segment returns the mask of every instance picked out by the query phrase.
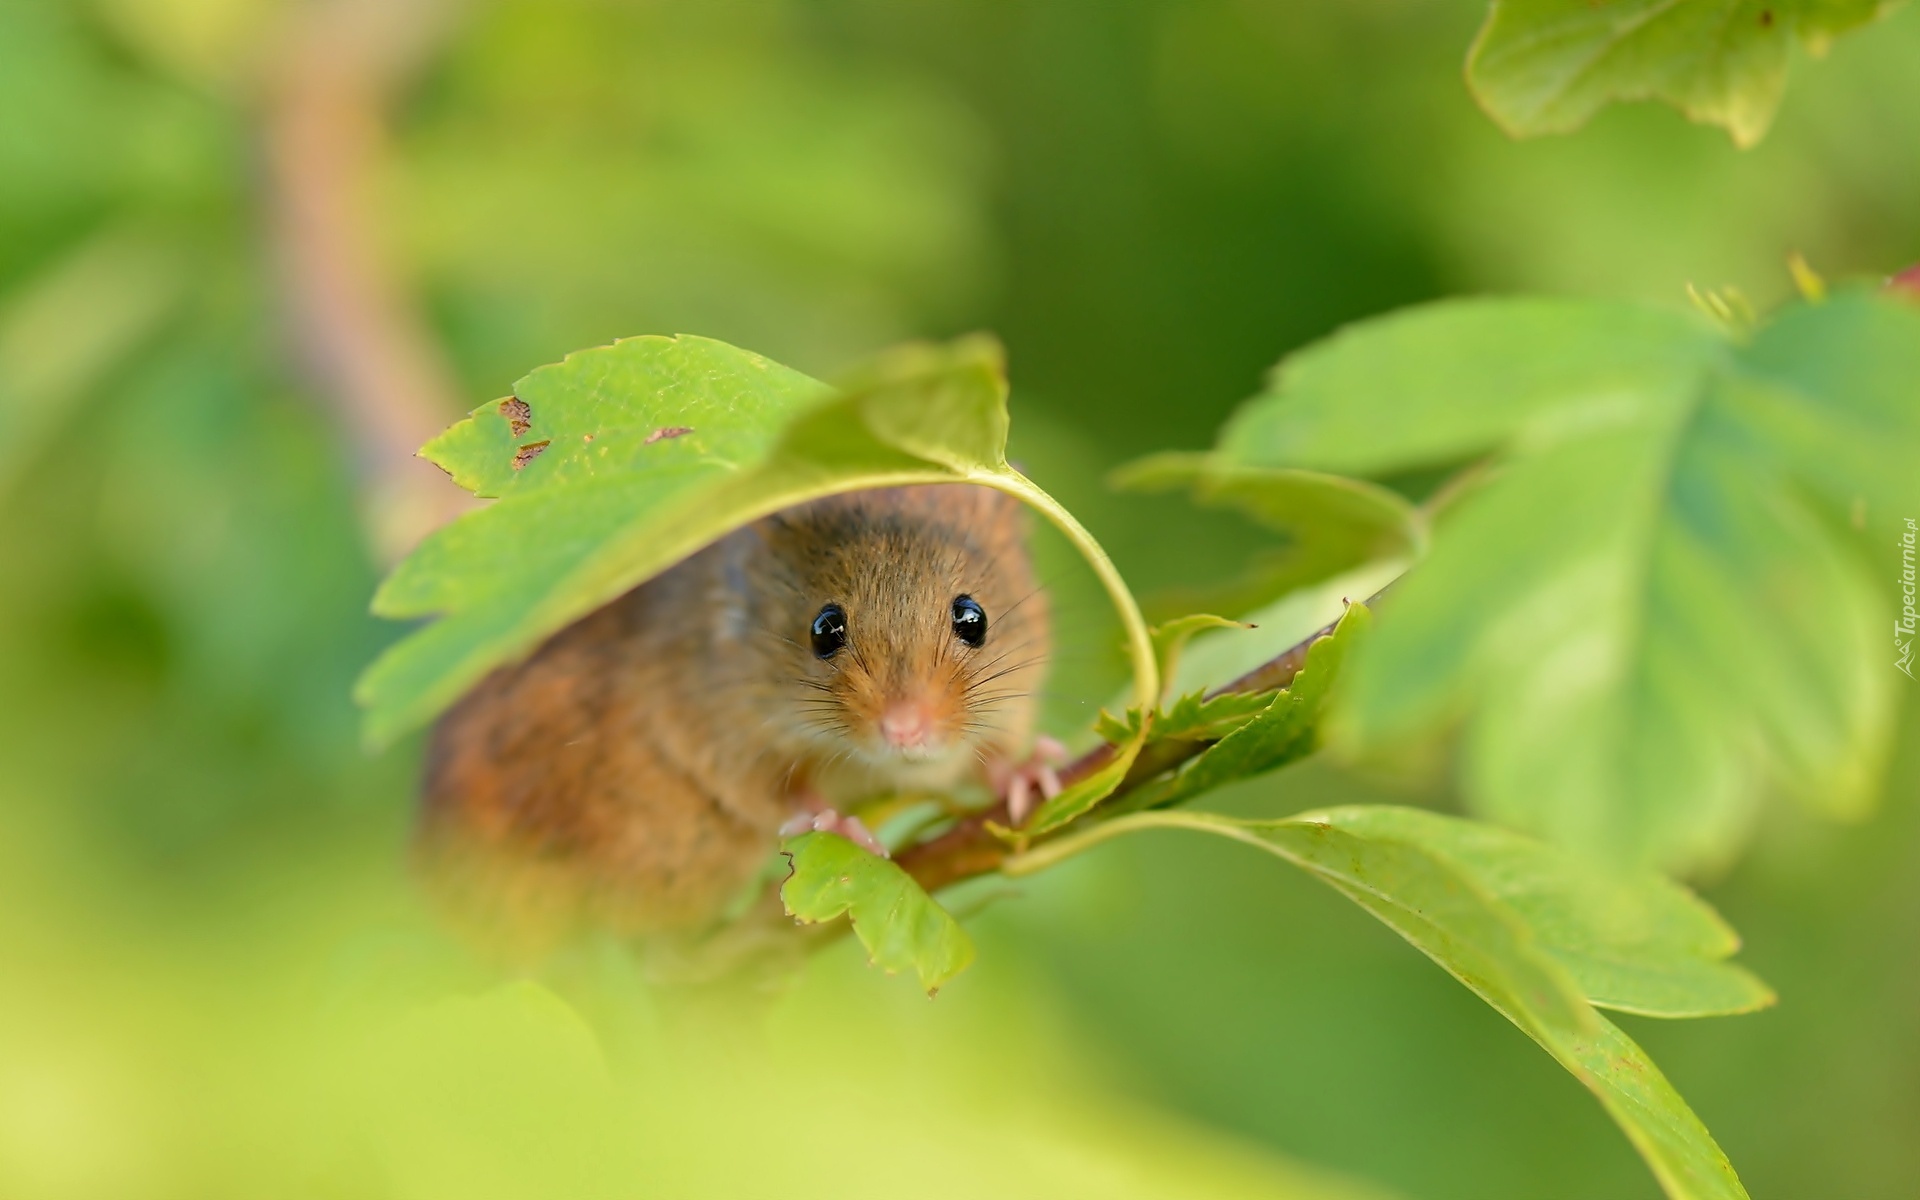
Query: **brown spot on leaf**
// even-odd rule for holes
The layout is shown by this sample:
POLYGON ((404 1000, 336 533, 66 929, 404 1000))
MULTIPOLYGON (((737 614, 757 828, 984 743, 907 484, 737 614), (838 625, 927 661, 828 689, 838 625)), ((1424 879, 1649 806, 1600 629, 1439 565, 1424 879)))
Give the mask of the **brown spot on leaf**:
POLYGON ((531 423, 531 411, 529 406, 516 395, 501 401, 498 406, 499 411, 508 420, 511 436, 518 438, 529 430, 531 423))
POLYGON ((1762 10, 1759 15, 1759 20, 1762 27, 1770 28, 1774 23, 1774 16, 1771 10, 1762 10))
POLYGON ((694 431, 691 427, 677 426, 668 426, 655 430, 644 439, 643 445, 650 445, 662 440, 681 437, 694 431))
POLYGON ((550 444, 550 440, 543 440, 538 442, 530 443, 518 449, 512 460, 512 468, 516 471, 524 469, 527 465, 541 454, 550 444))

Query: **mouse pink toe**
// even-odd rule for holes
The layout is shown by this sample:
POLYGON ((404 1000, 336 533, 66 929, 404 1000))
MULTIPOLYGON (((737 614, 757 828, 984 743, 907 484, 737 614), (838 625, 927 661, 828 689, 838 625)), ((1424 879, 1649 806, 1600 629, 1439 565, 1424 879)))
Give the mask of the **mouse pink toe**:
POLYGON ((797 836, 810 831, 831 833, 843 837, 881 858, 891 858, 886 846, 855 816, 841 814, 829 807, 816 811, 797 814, 782 826, 780 832, 783 837, 797 836))
POLYGON ((1023 824, 1032 806, 1032 783, 1026 775, 1017 772, 1010 776, 1006 789, 1005 798, 1012 823, 1016 826, 1023 824))
POLYGON ((1055 739, 1042 736, 1036 740, 1033 754, 1023 762, 1000 760, 989 764, 989 779, 995 791, 1006 803, 1012 824, 1017 827, 1023 824, 1039 799, 1051 799, 1064 789, 1054 765, 1066 761, 1067 749, 1055 739))
POLYGON ((890 858, 890 854, 886 847, 856 816, 845 816, 840 819, 835 831, 872 853, 882 858, 890 858))

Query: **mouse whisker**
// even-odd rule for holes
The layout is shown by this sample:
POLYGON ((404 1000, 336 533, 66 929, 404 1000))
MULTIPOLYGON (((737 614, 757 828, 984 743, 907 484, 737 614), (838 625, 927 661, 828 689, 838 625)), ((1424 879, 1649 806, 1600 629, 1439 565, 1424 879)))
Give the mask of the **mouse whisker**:
POLYGON ((1005 621, 1021 608, 1024 604, 1045 591, 1045 585, 1035 585, 1037 586, 1001 613, 998 619, 1005 621))
POLYGON ((969 692, 975 689, 984 687, 1002 679, 1028 669, 1037 665, 1036 661, 1029 661, 1008 666, 982 678, 968 680, 966 685, 969 692))
POLYGON ((1010 701, 1023 698, 1027 693, 1014 691, 1001 691, 970 698, 969 710, 985 712, 1000 708, 1010 701))
POLYGON ((979 666, 972 668, 976 671, 989 668, 1009 655, 1031 644, 1030 640, 1006 646, 995 645, 994 650, 994 656, 979 666))
POLYGON ((1010 666, 1003 665, 1014 653, 1010 651, 960 674, 964 685, 970 687, 993 677, 999 672, 1019 670, 1040 665, 1049 660, 1043 655, 1030 657, 1016 662, 1010 666))
MULTIPOLYGON (((997 669, 1002 668, 1008 659, 1016 657, 1017 647, 997 656, 990 660, 973 667, 964 673, 968 678, 975 679, 981 678, 997 669)), ((1043 663, 1048 660, 1044 654, 1030 656, 1019 661, 1018 666, 1031 666, 1043 663)))
POLYGON ((997 732, 1006 728, 1006 724, 992 720, 990 712, 980 712, 964 721, 960 727, 970 733, 997 732))
POLYGON ((975 701, 1010 696, 1024 696, 1032 694, 1030 690, 1015 683, 1007 683, 994 687, 987 687, 971 691, 968 696, 969 701, 975 701))

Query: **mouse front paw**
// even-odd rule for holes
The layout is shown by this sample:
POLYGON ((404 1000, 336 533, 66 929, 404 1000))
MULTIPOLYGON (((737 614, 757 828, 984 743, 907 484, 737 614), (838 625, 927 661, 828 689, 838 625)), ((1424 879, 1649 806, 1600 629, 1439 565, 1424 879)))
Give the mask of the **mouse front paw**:
POLYGON ((841 814, 828 806, 798 813, 781 826, 779 832, 782 838, 793 837, 811 831, 834 833, 883 858, 890 858, 888 850, 857 817, 841 814))
POLYGON ((1068 760, 1067 748, 1056 739, 1042 735, 1035 738, 1033 752, 1024 762, 998 760, 988 765, 988 777, 995 793, 1006 803, 1012 825, 1017 827, 1025 823, 1028 816, 1041 800, 1051 799, 1063 789, 1056 769, 1068 760))

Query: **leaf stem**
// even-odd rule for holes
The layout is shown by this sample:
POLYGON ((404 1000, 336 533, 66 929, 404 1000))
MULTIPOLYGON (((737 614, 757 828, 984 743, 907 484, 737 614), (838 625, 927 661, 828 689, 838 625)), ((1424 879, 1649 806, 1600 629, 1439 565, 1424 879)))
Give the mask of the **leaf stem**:
POLYGON ((1143 828, 1188 828, 1217 833, 1221 832, 1217 825, 1177 811, 1149 811, 1128 814, 1101 821, 1088 828, 1047 841, 1030 850, 1007 857, 999 868, 1003 874, 1014 877, 1034 874, 1109 840, 1143 828))
POLYGON ((1104 549, 1075 517, 1043 490, 1011 467, 1004 471, 974 474, 973 480, 1015 496, 1045 514, 1078 549, 1099 578, 1120 617, 1127 636, 1133 674, 1133 685, 1137 703, 1151 707, 1159 696, 1158 666, 1150 630, 1135 598, 1104 549))

